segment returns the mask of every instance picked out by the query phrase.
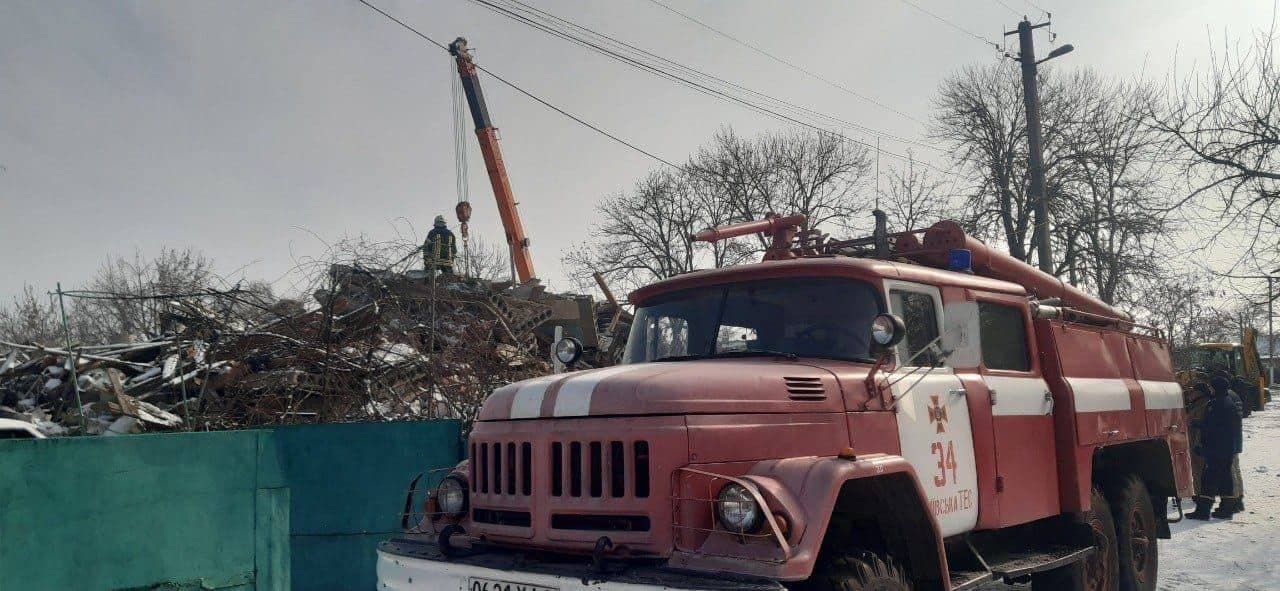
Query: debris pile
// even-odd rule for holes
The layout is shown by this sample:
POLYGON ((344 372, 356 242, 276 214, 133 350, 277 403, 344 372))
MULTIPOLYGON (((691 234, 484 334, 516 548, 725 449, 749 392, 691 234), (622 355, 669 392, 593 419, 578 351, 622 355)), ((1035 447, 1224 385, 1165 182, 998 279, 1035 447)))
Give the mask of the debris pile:
POLYGON ((548 354, 558 325, 562 334, 581 339, 587 352, 579 367, 608 366, 618 359, 630 317, 615 302, 597 304, 587 296, 547 294, 540 286, 429 275, 420 271, 398 273, 349 265, 331 265, 324 288, 316 290, 311 304, 288 300, 254 307, 255 313, 232 318, 220 296, 163 301, 163 336, 142 342, 64 347, 43 343, 0 343, 0 379, 0 417, 29 421, 47 435, 136 433, 141 431, 231 429, 273 424, 447 418, 472 419, 489 392, 506 383, 551 372, 548 354))

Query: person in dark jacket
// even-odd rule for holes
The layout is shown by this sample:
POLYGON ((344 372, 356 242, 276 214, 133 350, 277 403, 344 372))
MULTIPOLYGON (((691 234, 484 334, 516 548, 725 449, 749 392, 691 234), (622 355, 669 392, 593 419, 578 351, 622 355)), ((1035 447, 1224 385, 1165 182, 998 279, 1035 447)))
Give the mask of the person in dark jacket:
POLYGON ((1215 496, 1221 498, 1218 509, 1211 514, 1213 518, 1230 519, 1238 510, 1238 499, 1243 491, 1237 489, 1232 472, 1236 457, 1242 450, 1242 404, 1238 396, 1230 390, 1230 379, 1219 375, 1212 378, 1210 400, 1203 418, 1195 425, 1200 431, 1200 444, 1192 451, 1204 460, 1201 488, 1203 497, 1197 499, 1197 509, 1186 517, 1201 520, 1210 518, 1209 508, 1215 496), (1202 504, 1201 498, 1209 501, 1202 504))
POLYGON ((1231 376, 1231 390, 1240 397, 1243 405, 1243 414, 1244 418, 1249 418, 1253 409, 1253 406, 1259 398, 1259 393, 1257 384, 1253 383, 1241 376, 1231 376))
POLYGON ((453 264, 457 251, 456 240, 453 234, 448 228, 444 216, 438 214, 434 221, 434 227, 428 234, 423 247, 424 270, 431 272, 439 272, 444 275, 453 275, 453 264))

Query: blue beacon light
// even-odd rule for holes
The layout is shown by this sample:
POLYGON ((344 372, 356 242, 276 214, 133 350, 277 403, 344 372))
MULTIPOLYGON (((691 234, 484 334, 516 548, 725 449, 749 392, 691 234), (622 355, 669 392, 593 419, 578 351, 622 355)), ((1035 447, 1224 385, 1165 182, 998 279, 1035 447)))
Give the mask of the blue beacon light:
POLYGON ((948 270, 965 273, 972 273, 971 265, 972 263, 972 254, 969 249, 951 249, 948 254, 948 262, 947 266, 948 270))

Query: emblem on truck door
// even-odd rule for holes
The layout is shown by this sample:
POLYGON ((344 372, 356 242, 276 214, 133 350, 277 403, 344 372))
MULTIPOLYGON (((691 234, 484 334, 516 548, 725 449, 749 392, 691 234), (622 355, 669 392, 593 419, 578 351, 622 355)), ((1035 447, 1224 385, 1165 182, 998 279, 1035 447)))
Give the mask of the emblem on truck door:
POLYGON ((930 396, 931 403, 928 409, 930 421, 936 424, 936 431, 939 435, 945 432, 945 426, 948 419, 947 411, 946 407, 940 404, 940 396, 936 394, 930 396))
POLYGON ((927 497, 930 511, 937 520, 942 534, 947 536, 971 530, 977 519, 977 480, 970 418, 965 397, 949 393, 963 387, 958 378, 948 369, 935 369, 912 386, 912 378, 890 386, 897 398, 899 439, 903 457, 911 463, 927 497))

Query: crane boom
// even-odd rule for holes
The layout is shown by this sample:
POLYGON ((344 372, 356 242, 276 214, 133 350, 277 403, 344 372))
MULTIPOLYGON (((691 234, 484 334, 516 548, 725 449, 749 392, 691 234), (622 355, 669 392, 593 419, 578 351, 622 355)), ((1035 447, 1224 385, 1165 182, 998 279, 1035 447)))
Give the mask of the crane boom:
POLYGON ((480 85, 475 66, 465 39, 459 36, 449 47, 450 52, 455 58, 464 93, 476 128, 476 133, 491 184, 518 279, 523 283, 535 278, 529 240, 524 230, 500 149, 497 128, 492 125, 480 85))

